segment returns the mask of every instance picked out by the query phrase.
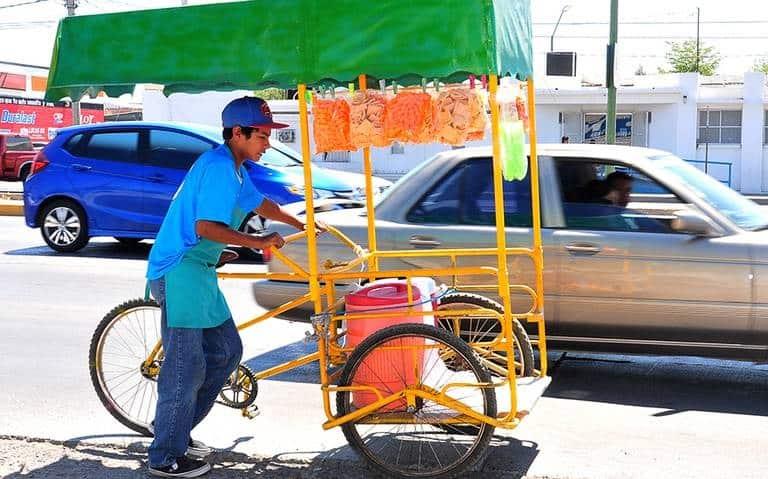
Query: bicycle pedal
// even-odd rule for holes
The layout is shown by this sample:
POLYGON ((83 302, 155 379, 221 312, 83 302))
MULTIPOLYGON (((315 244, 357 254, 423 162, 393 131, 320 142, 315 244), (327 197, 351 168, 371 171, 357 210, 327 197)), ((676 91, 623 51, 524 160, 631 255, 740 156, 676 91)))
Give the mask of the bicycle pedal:
POLYGON ((258 407, 254 404, 251 404, 251 405, 243 409, 242 410, 242 415, 248 419, 253 419, 260 415, 260 411, 258 407))

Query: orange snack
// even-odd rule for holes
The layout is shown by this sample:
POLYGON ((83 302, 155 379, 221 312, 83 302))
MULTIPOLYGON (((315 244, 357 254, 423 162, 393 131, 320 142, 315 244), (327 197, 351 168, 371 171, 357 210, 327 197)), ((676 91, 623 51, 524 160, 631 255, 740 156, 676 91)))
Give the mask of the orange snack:
POLYGON ((352 145, 356 148, 363 148, 373 146, 386 146, 389 144, 385 136, 384 123, 385 110, 387 102, 386 97, 380 93, 370 90, 356 92, 352 98, 350 110, 350 116, 351 120, 350 129, 350 138, 352 145))
POLYGON ((385 112, 384 128, 386 137, 389 142, 395 141, 417 143, 428 143, 433 141, 432 126, 433 107, 431 95, 421 92, 402 92, 388 102, 385 112))
POLYGON ((468 90, 456 88, 440 92, 435 102, 435 132, 436 140, 440 142, 452 145, 462 145, 466 138, 471 117, 470 112, 469 99, 470 95, 468 90))
POLYGON ((335 99, 319 99, 315 98, 313 102, 313 133, 315 142, 315 146, 317 153, 336 151, 349 151, 354 149, 350 141, 350 107, 346 100, 341 98, 335 99))
POLYGON ((471 118, 467 136, 467 141, 483 140, 485 136, 485 132, 488 124, 488 118, 485 106, 484 98, 478 93, 473 90, 472 93, 472 98, 470 102, 471 118))

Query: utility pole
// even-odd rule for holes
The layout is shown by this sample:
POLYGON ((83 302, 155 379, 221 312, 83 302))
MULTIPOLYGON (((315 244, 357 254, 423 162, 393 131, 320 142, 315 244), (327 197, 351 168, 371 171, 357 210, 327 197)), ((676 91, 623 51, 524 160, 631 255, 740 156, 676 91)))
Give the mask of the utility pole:
MULTIPOLYGON (((80 125, 80 105, 79 98, 72 98, 72 107, 73 125, 80 125)), ((66 5, 68 16, 75 16, 75 10, 77 7, 77 0, 66 0, 66 5)))
POLYGON ((698 74, 699 72, 700 48, 700 9, 701 8, 697 7, 697 11, 696 34, 696 49, 695 70, 698 74))
POLYGON ((614 78, 615 66, 615 49, 617 41, 618 13, 618 0, 611 0, 610 13, 610 31, 609 42, 607 49, 606 82, 608 97, 606 124, 606 144, 615 144, 616 136, 616 90, 614 78))

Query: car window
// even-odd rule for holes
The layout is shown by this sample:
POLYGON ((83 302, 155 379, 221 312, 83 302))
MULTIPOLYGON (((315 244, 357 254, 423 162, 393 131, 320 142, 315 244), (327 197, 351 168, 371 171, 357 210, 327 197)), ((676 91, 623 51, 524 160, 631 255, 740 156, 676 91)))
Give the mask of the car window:
POLYGON ((465 166, 463 164, 454 169, 443 178, 411 209, 407 215, 407 220, 414 223, 427 223, 454 224, 458 223, 459 217, 459 199, 463 173, 465 166))
MULTIPOLYGON (((419 223, 462 224, 495 226, 495 207, 493 189, 492 162, 488 159, 473 159, 463 163, 437 182, 435 187, 427 193, 407 215, 408 222, 419 223)), ((521 181, 504 182, 505 226, 530 226, 532 220, 530 186, 529 177, 521 181)))
POLYGON ((30 139, 28 137, 20 136, 7 136, 6 146, 8 151, 33 151, 34 149, 30 139))
POLYGON ((119 132, 101 132, 93 133, 84 146, 80 150, 80 156, 104 160, 122 162, 138 162, 138 154, 137 152, 139 135, 138 131, 121 131, 119 132))
POLYGON ((69 138, 63 146, 65 150, 72 154, 79 154, 79 145, 84 135, 82 134, 77 134, 69 138))
POLYGON ((640 172, 622 166, 599 160, 569 160, 561 159, 556 163, 561 186, 563 211, 567 228, 574 229, 645 232, 650 233, 673 233, 670 224, 675 209, 685 208, 674 193, 653 179, 640 172), (673 204, 668 207, 658 207, 633 201, 633 195, 642 194, 654 194, 673 198, 673 204))
POLYGON ((186 170, 190 168, 200 155, 216 146, 208 141, 186 134, 165 130, 151 130, 150 135, 150 151, 147 159, 147 163, 154 166, 186 170))

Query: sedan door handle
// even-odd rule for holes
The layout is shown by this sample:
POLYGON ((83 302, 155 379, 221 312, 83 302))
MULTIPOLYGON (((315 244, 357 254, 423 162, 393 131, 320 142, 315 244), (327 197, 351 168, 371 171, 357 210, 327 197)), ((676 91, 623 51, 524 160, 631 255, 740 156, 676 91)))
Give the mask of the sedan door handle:
POLYGON ((161 175, 152 175, 154 176, 149 176, 148 179, 153 182, 161 182, 165 181, 165 176, 161 175))
POLYGON ((600 252, 601 248, 597 245, 589 243, 569 243, 564 247, 569 253, 576 254, 594 255, 600 252))
POLYGON ((93 167, 81 164, 72 164, 72 168, 77 171, 90 171, 92 168, 93 167))
POLYGON ((441 246, 441 242, 434 239, 434 238, 427 236, 414 235, 410 238, 409 242, 411 246, 418 247, 428 247, 432 248, 441 246))

